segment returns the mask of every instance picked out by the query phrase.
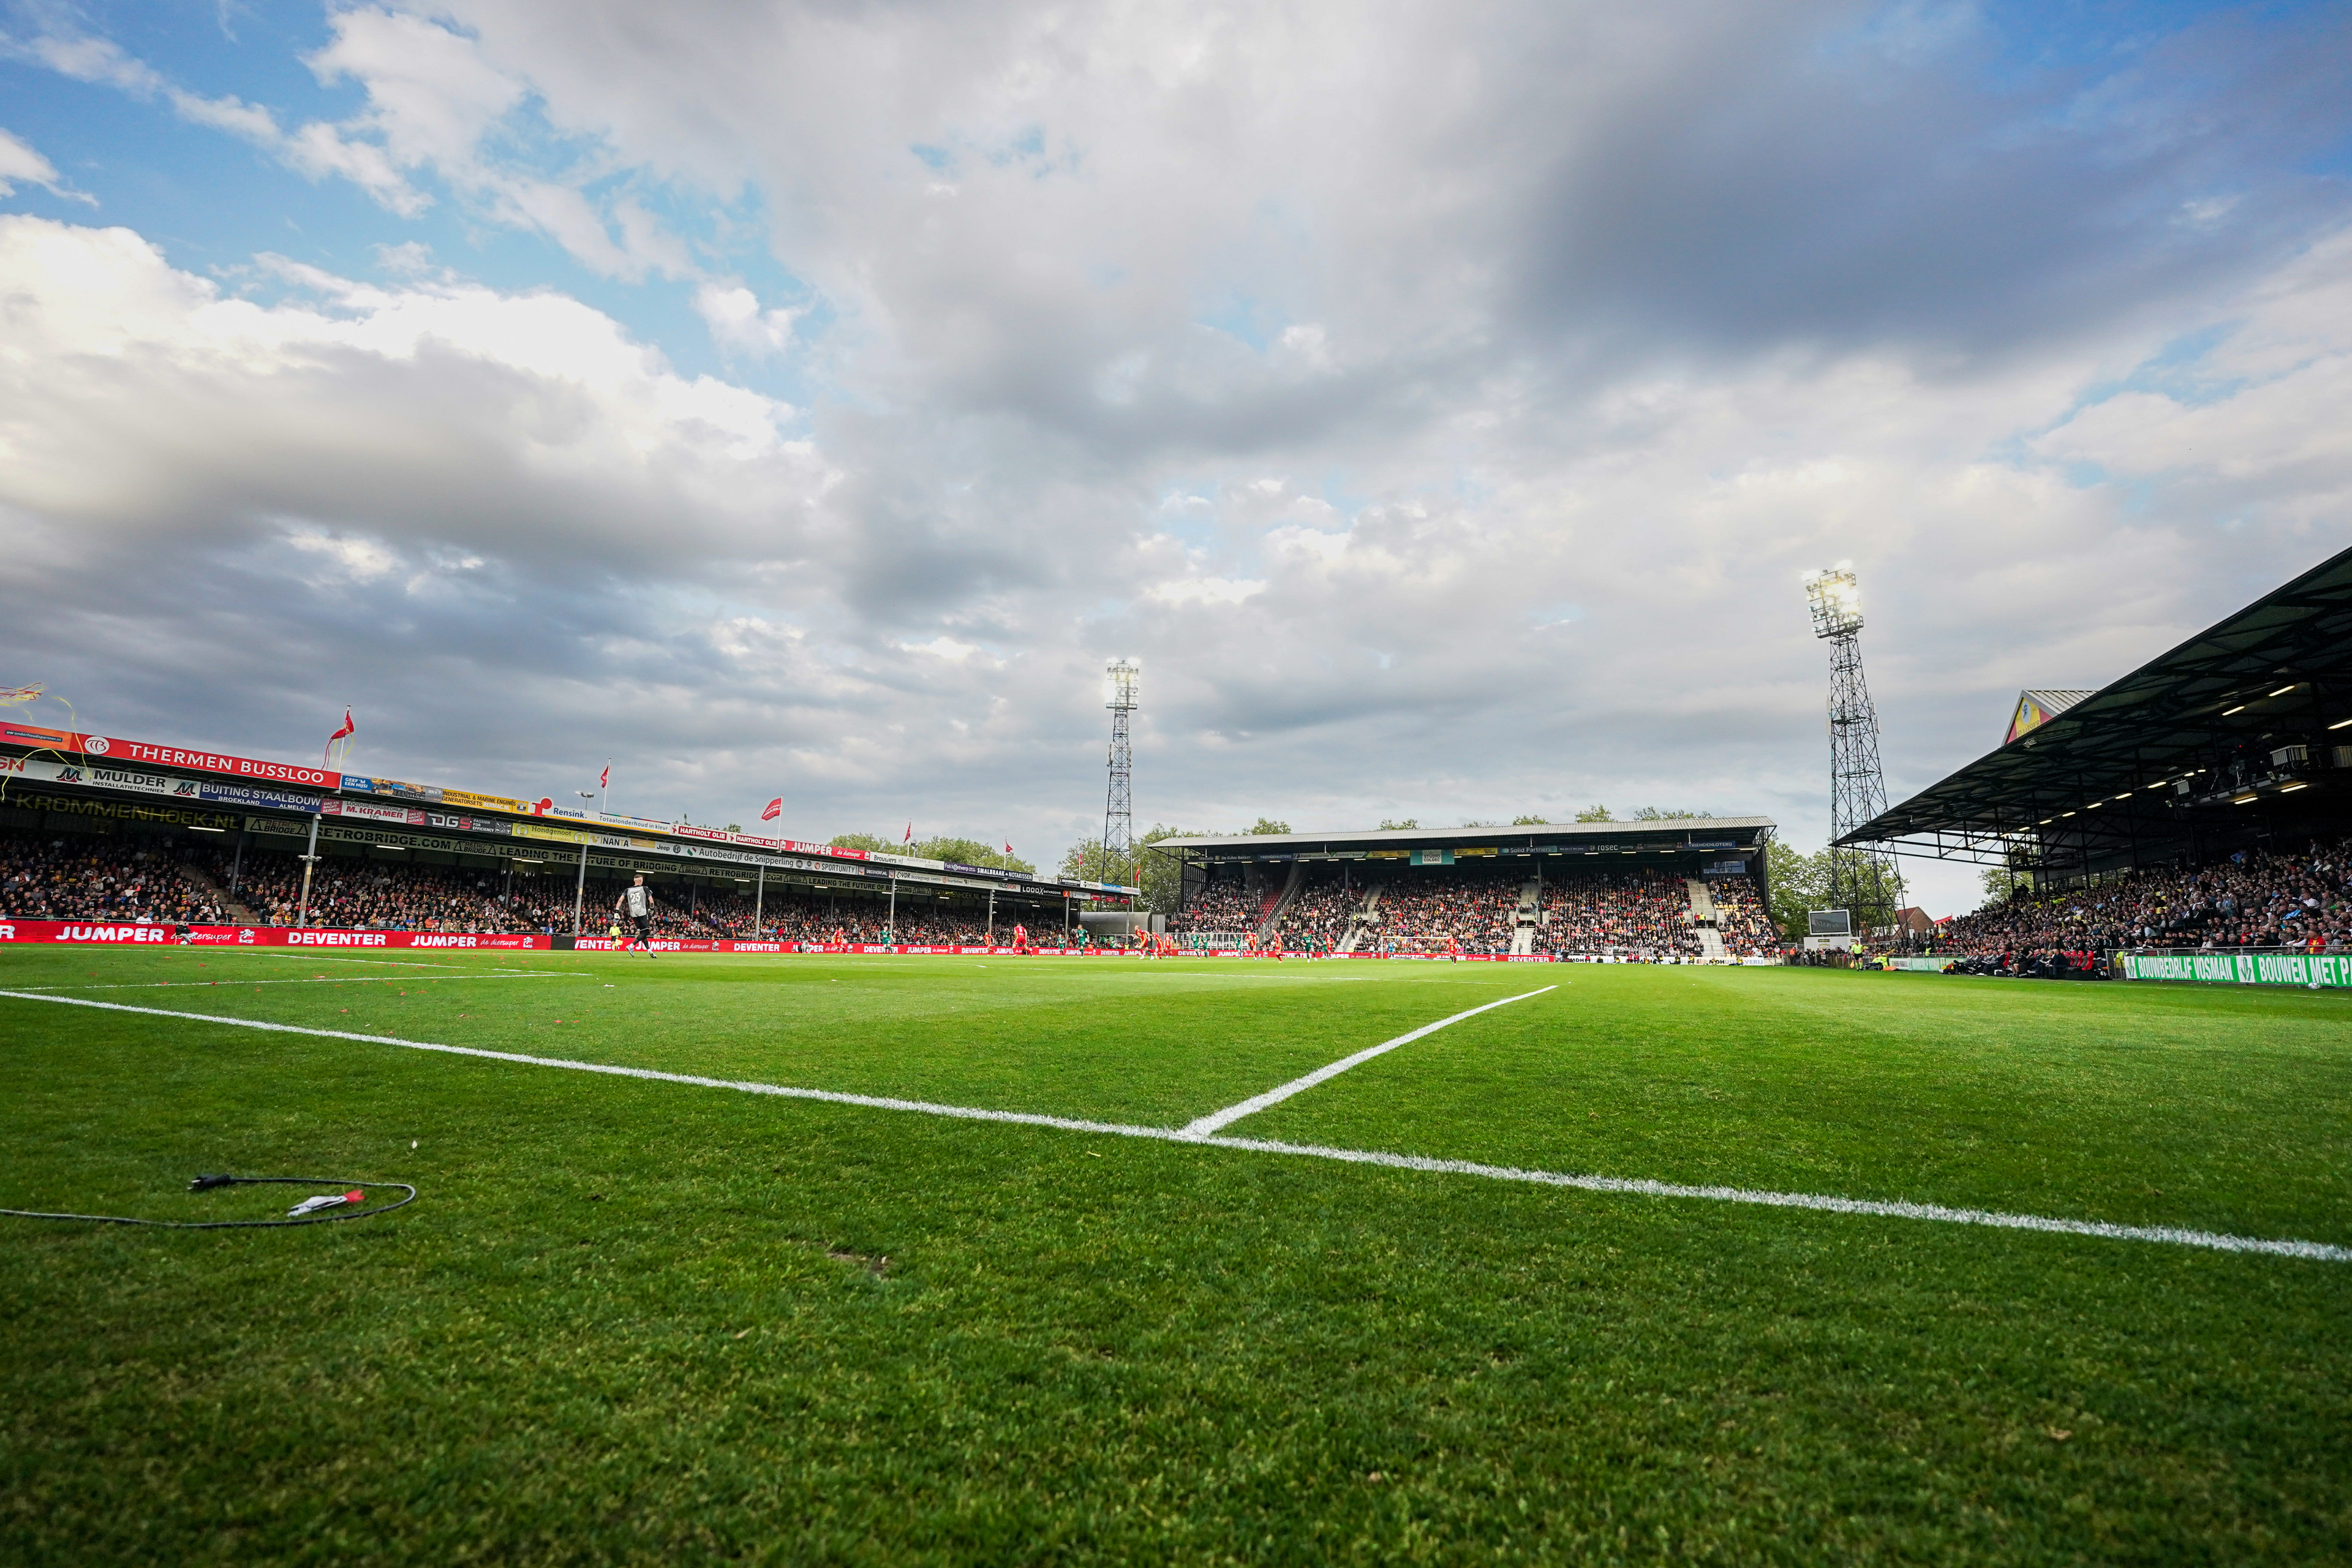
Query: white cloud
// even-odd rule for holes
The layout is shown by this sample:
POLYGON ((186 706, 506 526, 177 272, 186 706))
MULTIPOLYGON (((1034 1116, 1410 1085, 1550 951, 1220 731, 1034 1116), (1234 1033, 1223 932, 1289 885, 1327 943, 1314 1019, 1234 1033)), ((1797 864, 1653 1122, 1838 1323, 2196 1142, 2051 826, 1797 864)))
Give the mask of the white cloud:
POLYGON ((561 295, 509 295, 473 286, 375 288, 271 257, 263 264, 313 296, 264 308, 174 269, 134 234, 0 216, 0 292, 12 301, 8 349, 0 358, 6 499, 39 511, 142 530, 283 511, 499 552, 562 548, 635 558, 682 548, 763 554, 762 537, 790 538, 794 513, 814 503, 831 480, 787 405, 710 377, 683 378, 608 318, 561 295))
POLYGON ((16 182, 40 185, 55 195, 95 205, 94 198, 68 187, 61 180, 53 165, 31 146, 4 129, 0 129, 0 198, 12 195, 16 182))
POLYGON ((710 279, 697 288, 693 306, 708 325, 713 340, 724 348, 757 358, 789 348, 798 310, 780 306, 762 310, 757 297, 749 288, 710 279))
POLYGON ((1219 577, 1197 577, 1161 583, 1149 590, 1150 598, 1172 605, 1237 605, 1265 591, 1268 584, 1265 580, 1239 580, 1219 577))

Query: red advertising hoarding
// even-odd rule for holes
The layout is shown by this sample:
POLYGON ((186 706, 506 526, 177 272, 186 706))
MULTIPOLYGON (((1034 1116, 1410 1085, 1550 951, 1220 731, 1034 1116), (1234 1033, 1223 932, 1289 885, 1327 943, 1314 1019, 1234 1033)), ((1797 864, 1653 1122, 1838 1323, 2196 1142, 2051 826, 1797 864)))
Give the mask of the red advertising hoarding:
POLYGON ((112 737, 88 735, 79 737, 80 751, 92 757, 105 757, 115 762, 184 768, 243 778, 303 784, 330 791, 340 786, 341 775, 336 772, 294 764, 164 746, 112 737))
MULTIPOLYGON (((474 951, 549 951, 553 940, 543 935, 414 931, 372 931, 244 926, 196 926, 184 928, 188 945, 293 948, 474 951)), ((0 919, 0 942, 115 946, 178 944, 184 929, 169 923, 0 919)))

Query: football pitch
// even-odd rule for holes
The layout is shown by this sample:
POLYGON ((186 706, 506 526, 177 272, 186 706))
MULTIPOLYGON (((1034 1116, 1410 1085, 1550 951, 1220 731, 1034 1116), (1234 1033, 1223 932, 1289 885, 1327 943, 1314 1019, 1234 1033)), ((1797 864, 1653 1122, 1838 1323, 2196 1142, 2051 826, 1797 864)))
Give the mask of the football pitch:
POLYGON ((0 1219, 2 1560, 25 1563, 932 1561, 2252 1562, 2352 1557, 2352 997, 2273 989, 2024 983, 1806 970, 1478 964, 67 950, 0 952, 0 1206, 191 1220, 273 1217, 299 1189, 184 1190, 200 1171, 411 1183, 421 1195, 399 1214, 297 1229, 181 1231, 0 1219))

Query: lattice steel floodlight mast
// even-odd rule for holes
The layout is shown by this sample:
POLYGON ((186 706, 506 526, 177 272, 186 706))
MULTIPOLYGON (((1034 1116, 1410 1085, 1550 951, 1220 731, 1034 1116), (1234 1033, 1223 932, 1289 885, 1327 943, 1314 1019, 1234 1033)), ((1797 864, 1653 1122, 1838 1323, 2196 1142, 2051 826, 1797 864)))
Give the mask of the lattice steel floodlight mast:
POLYGON ((1129 657, 1111 660, 1106 667, 1104 694, 1112 720, 1108 756, 1108 779, 1103 847, 1103 880, 1132 880, 1125 874, 1133 857, 1130 715, 1138 704, 1139 661, 1129 657))
POLYGON ((1864 625, 1856 577, 1848 563, 1809 574, 1804 580, 1815 637, 1832 643, 1832 687, 1827 705, 1832 752, 1832 814, 1829 849, 1832 906, 1851 910, 1859 933, 1891 928, 1903 885, 1891 858, 1872 851, 1837 847, 1838 839, 1882 814, 1886 806, 1875 714, 1864 677, 1857 639, 1864 625))

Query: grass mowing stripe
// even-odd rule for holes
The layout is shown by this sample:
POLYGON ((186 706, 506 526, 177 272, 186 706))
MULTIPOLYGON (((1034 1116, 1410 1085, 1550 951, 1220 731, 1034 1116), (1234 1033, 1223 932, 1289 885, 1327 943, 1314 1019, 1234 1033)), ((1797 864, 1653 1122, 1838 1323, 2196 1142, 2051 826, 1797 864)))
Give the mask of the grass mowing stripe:
POLYGON ((2179 1227, 2134 1226, 1912 1203, 1536 1171, 1391 1152, 1198 1134, 1183 1130, 1130 1125, 719 1079, 216 1016, 204 1015, 23 991, 0 990, 0 996, 304 1036, 375 1044, 518 1064, 962 1120, 1015 1124, 1544 1185, 1606 1194, 1718 1202, 1974 1226, 2336 1262, 2352 1262, 2352 1247, 2300 1240, 2252 1237, 2179 1227))
POLYGON ((1498 1000, 1455 1014, 1355 1053, 1261 1094, 1195 1120, 1181 1130, 1185 1137, 1207 1137, 1234 1121, 1266 1109, 1367 1061, 1471 1016, 1558 989, 1554 984, 1535 991, 1498 1000))
MULTIPOLYGON (((226 981, 127 983, 66 986, 36 986, 25 988, 29 992, 79 991, 108 989, 203 988, 222 986, 335 984, 393 984, 401 983, 401 977, 333 977, 320 976, 303 979, 276 980, 238 979, 226 981)), ((593 977, 590 972, 519 972, 476 974, 459 973, 446 978, 455 981, 501 979, 540 979, 563 977, 593 977)), ((441 977, 435 977, 432 983, 442 984, 441 977)))

